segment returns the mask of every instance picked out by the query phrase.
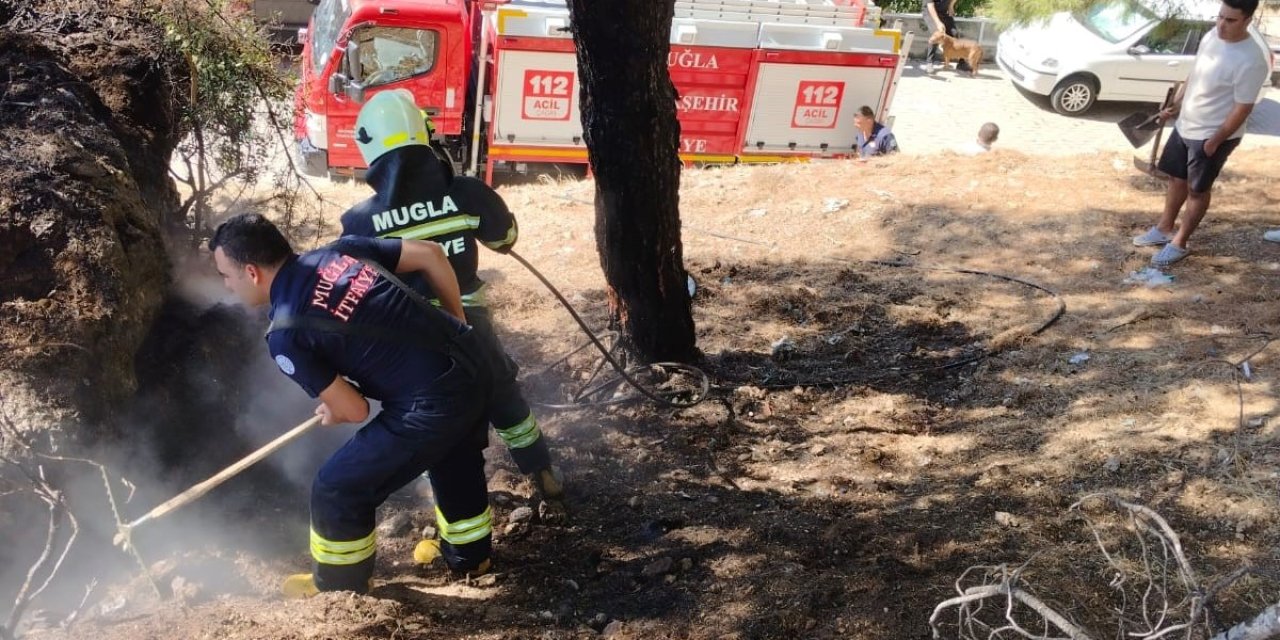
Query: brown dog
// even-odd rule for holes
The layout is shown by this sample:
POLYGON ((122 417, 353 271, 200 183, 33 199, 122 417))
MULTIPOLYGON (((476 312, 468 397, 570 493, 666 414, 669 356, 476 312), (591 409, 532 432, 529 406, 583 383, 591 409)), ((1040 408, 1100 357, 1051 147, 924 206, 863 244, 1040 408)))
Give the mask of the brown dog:
POLYGON ((929 38, 929 45, 935 45, 941 43, 944 64, 953 60, 963 59, 967 61, 971 70, 971 76, 977 75, 979 65, 983 58, 983 50, 977 41, 969 39, 955 38, 944 33, 936 32, 929 38))

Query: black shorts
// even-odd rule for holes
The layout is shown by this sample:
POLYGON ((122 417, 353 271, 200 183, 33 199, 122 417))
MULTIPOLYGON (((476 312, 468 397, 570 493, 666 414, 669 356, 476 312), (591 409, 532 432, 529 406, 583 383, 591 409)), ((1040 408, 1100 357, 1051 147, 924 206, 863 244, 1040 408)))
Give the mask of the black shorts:
POLYGON ((1189 190, 1194 193, 1204 193, 1209 192, 1231 153, 1240 144, 1241 138, 1233 138, 1223 142, 1212 156, 1207 156, 1204 151, 1204 140, 1184 140, 1175 127, 1166 145, 1157 166, 1159 170, 1175 178, 1187 181, 1189 190))

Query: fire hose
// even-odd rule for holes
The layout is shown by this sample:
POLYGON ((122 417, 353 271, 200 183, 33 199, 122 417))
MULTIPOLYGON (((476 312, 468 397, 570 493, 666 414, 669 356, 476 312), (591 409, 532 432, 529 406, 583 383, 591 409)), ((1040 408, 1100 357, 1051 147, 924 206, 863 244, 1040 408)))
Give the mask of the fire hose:
MULTIPOLYGON (((659 362, 626 368, 615 356, 617 345, 607 349, 597 334, 590 329, 576 310, 557 288, 529 262, 513 250, 509 255, 523 266, 549 290, 570 314, 590 341, 590 345, 584 345, 551 364, 548 369, 561 363, 588 346, 594 345, 603 357, 592 376, 593 380, 606 362, 613 367, 618 377, 588 387, 576 394, 572 404, 557 404, 539 403, 543 408, 558 409, 568 409, 616 404, 631 400, 636 396, 616 396, 612 399, 592 402, 582 402, 581 400, 625 382, 635 389, 642 395, 660 405, 671 408, 688 408, 700 403, 709 396, 711 389, 710 378, 703 370, 688 364, 673 362, 659 362), (690 400, 673 400, 647 388, 635 379, 636 374, 647 370, 679 371, 698 379, 698 388, 690 400)), ((613 337, 617 334, 605 334, 613 337)))

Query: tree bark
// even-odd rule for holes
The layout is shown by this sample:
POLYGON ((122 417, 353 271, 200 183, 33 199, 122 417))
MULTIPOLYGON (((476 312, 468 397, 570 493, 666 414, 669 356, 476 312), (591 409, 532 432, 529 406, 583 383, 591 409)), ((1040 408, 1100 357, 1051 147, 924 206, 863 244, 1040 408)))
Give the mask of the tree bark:
POLYGON ((698 357, 680 235, 679 200, 679 124, 676 118, 676 94, 668 70, 669 35, 674 11, 674 0, 568 0, 581 84, 581 113, 589 160, 596 181, 595 228, 597 247, 607 285, 611 316, 620 327, 628 345, 645 361, 690 361, 698 357))

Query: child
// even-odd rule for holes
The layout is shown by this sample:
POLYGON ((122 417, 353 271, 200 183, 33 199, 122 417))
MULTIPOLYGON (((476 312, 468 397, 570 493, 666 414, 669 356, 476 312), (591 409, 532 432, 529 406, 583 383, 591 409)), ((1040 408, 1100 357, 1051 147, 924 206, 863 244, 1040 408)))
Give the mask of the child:
POLYGON ((976 141, 970 143, 958 151, 964 155, 979 155, 990 152, 999 135, 999 128, 995 123, 987 122, 980 127, 976 141))

